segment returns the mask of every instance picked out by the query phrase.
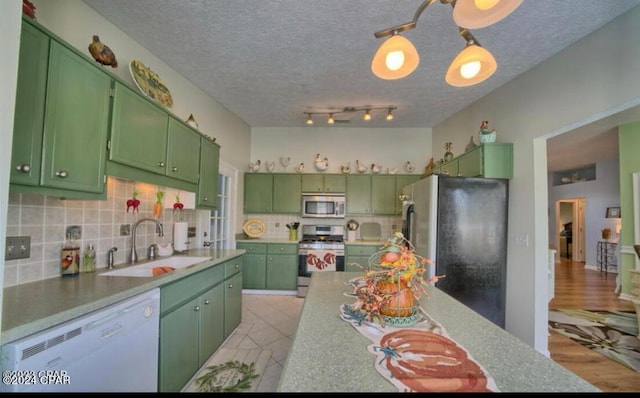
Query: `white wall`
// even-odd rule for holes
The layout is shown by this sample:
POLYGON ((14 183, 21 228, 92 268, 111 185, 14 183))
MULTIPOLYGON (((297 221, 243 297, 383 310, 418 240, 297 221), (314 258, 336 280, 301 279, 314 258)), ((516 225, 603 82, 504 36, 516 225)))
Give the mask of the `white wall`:
MULTIPOLYGON (((251 129, 245 122, 229 111, 221 104, 207 95, 198 87, 172 69, 162 61, 84 3, 78 0, 32 0, 36 8, 36 15, 38 22, 92 59, 87 49, 94 34, 99 36, 101 41, 110 47, 114 52, 118 61, 118 68, 108 68, 108 70, 130 84, 136 91, 137 89, 129 73, 129 64, 134 59, 138 59, 159 75, 171 93, 174 103, 170 111, 181 120, 186 120, 192 113, 203 134, 216 138, 216 142, 221 146, 220 159, 241 170, 249 161, 251 129)), ((241 198, 238 198, 236 209, 242 209, 241 198)))
POLYGON ((585 198, 585 266, 592 268, 596 266, 597 248, 597 242, 602 240, 601 230, 607 227, 612 229, 612 240, 617 239, 615 226, 619 223, 619 220, 605 219, 606 207, 620 207, 620 184, 619 157, 596 162, 596 179, 572 184, 553 186, 551 176, 549 176, 550 183, 548 188, 549 196, 548 202, 549 210, 549 245, 555 245, 557 236, 554 232, 556 223, 555 218, 555 201, 563 199, 585 198))
MULTIPOLYGON (((3 31, 0 43, 0 54, 3 54, 3 60, 0 64, 0 111, 0 253, 4 253, 6 233, 5 228, 7 220, 8 196, 9 176, 13 130, 13 121, 19 52, 21 0, 3 0, 0 4, 0 25, 3 31)), ((3 286, 4 274, 4 254, 0 259, 0 286, 3 286)), ((2 300, 3 296, 2 289, 0 289, 0 308, 2 308, 2 300)), ((0 310, 0 328, 2 322, 0 310)))
MULTIPOLYGON (((380 164, 383 168, 382 173, 387 173, 387 168, 397 168, 400 174, 406 173, 404 166, 408 160, 415 167, 414 174, 423 174, 432 152, 430 128, 379 128, 311 127, 302 126, 297 128, 252 128, 251 151, 251 161, 261 160, 263 163, 268 160, 277 162, 275 172, 293 172, 295 166, 302 162, 305 164, 304 173, 318 173, 313 164, 317 153, 329 159, 329 168, 326 173, 339 173, 341 165, 350 162, 351 172, 355 174, 355 161, 359 160, 370 169, 366 173, 371 173, 370 168, 372 163, 380 164), (279 162, 280 157, 291 157, 291 164, 285 169, 279 162)), ((441 155, 438 151, 438 159, 443 156, 444 148, 441 155)), ((301 116, 301 124, 305 121, 301 116)), ((248 164, 242 169, 247 170, 248 164)))
POLYGON ((548 223, 546 149, 546 139, 639 104, 640 76, 637 71, 640 64, 640 48, 637 44, 637 28, 640 17, 640 7, 636 7, 558 54, 496 90, 448 119, 433 129, 433 148, 440 148, 448 141, 460 149, 467 143, 470 135, 477 131, 482 120, 488 120, 498 133, 498 141, 514 142, 514 176, 510 184, 509 237, 508 250, 506 330, 542 352, 547 352, 547 299, 548 223))

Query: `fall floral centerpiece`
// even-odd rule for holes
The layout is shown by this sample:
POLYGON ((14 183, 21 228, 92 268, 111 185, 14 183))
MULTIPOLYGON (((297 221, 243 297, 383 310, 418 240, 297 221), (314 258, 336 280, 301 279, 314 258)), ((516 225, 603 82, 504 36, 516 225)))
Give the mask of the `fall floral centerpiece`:
POLYGON ((355 285, 354 294, 356 302, 350 305, 351 316, 361 316, 363 320, 379 323, 383 327, 387 324, 394 326, 409 326, 416 323, 419 317, 419 303, 422 296, 428 297, 425 287, 430 282, 436 282, 440 277, 436 276, 428 277, 428 265, 432 261, 415 253, 415 249, 411 242, 405 238, 402 233, 397 232, 384 243, 380 249, 369 258, 367 266, 355 264, 365 272, 355 285))

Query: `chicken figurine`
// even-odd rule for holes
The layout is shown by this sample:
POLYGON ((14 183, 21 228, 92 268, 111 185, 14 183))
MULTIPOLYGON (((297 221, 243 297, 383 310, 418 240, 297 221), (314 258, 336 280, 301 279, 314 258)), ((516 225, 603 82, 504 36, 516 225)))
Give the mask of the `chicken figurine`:
POLYGON ((350 162, 348 162, 345 164, 340 166, 341 172, 345 174, 349 174, 351 170, 350 166, 350 162))
POLYGON ((260 169, 261 165, 261 161, 259 160, 258 159, 255 163, 251 162, 249 165, 249 169, 253 172, 258 172, 260 169))
POLYGON ((360 173, 364 173, 367 171, 367 167, 358 160, 356 160, 356 170, 360 173))
POLYGON ((273 172, 273 171, 275 167, 275 162, 273 161, 267 161, 266 164, 266 168, 268 172, 273 172))
POLYGON ((115 69, 118 65, 115 54, 113 52, 108 46, 102 43, 97 35, 94 35, 92 43, 88 47, 88 49, 93 58, 99 63, 106 66, 110 66, 115 69))
POLYGON ((374 163, 371 164, 371 169, 372 173, 377 174, 379 174, 381 171, 382 170, 382 166, 374 163))
POLYGON ((304 170, 304 163, 300 163, 296 168, 295 166, 295 171, 299 173, 302 173, 304 170))
POLYGON ((316 155, 315 162, 315 168, 319 171, 325 171, 327 170, 329 166, 328 159, 327 157, 322 158, 319 153, 316 155))
POLYGON ((409 160, 405 164, 405 169, 408 173, 412 173, 414 171, 414 167, 409 160))

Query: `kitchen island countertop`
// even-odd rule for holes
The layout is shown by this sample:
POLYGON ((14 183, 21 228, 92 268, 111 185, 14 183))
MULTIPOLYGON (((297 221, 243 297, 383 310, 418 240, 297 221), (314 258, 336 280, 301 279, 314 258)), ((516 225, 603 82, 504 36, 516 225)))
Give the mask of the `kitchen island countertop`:
MULTIPOLYGON (((53 278, 4 288, 3 293, 2 330, 0 344, 4 344, 40 331, 136 295, 242 255, 246 252, 242 250, 190 249, 186 254, 174 254, 174 256, 192 256, 211 257, 211 259, 185 268, 154 277, 101 277, 100 273, 111 271, 103 267, 92 273, 81 273, 75 278, 53 278)), ((132 265, 126 264, 116 265, 116 269, 123 269, 132 265)), ((149 262, 140 260, 139 264, 149 262)))
MULTIPOLYGON (((313 274, 295 335, 282 374, 277 392, 398 392, 397 388, 375 370, 374 365, 375 356, 367 351, 367 347, 372 342, 339 316, 339 307, 343 304, 352 303, 354 298, 343 295, 354 290, 344 282, 361 274, 356 272, 322 272, 313 274)), ((597 388, 587 382, 436 288, 429 285, 428 293, 430 297, 422 300, 422 307, 433 319, 441 324, 452 339, 465 348, 492 376, 501 392, 598 392, 597 388)))

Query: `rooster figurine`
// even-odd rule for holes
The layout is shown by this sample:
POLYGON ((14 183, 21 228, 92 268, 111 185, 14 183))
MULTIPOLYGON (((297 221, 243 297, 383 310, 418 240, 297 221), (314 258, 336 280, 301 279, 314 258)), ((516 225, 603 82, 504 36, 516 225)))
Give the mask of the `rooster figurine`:
POLYGON ((295 169, 296 172, 301 173, 303 172, 304 168, 304 163, 300 163, 295 169))
POLYGON ((405 169, 408 173, 412 173, 414 171, 414 167, 409 160, 405 164, 405 169))
POLYGON ((251 162, 249 165, 249 169, 253 172, 258 172, 260 169, 261 165, 261 161, 259 160, 258 159, 255 163, 251 162))
POLYGON ((341 170, 341 172, 345 174, 349 174, 351 170, 350 166, 350 162, 348 162, 345 164, 340 166, 341 170))
POLYGON ((381 172, 382 168, 382 166, 374 163, 371 164, 371 169, 372 173, 377 174, 381 172))
POLYGON ((356 160, 356 170, 360 173, 364 173, 367 171, 367 167, 358 160, 356 160))
POLYGON ((115 55, 111 49, 106 45, 102 43, 97 35, 94 35, 92 43, 88 47, 88 49, 93 58, 99 63, 103 65, 110 66, 115 69, 118 65, 115 55))
POLYGON ((268 172, 273 172, 273 171, 275 167, 275 162, 273 161, 267 161, 266 164, 266 168, 268 172))
POLYGON ((327 170, 329 165, 328 162, 328 158, 326 157, 322 158, 319 153, 316 155, 315 162, 315 168, 319 171, 323 171, 327 170))

